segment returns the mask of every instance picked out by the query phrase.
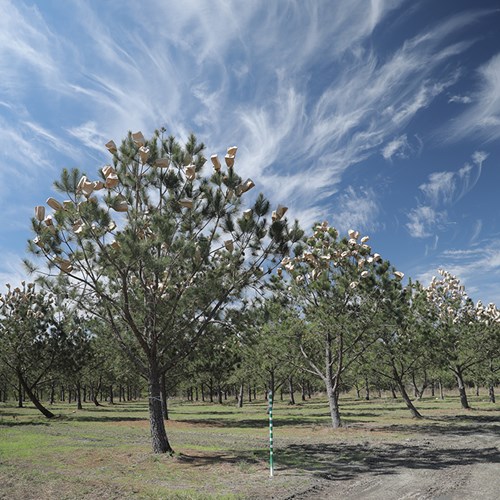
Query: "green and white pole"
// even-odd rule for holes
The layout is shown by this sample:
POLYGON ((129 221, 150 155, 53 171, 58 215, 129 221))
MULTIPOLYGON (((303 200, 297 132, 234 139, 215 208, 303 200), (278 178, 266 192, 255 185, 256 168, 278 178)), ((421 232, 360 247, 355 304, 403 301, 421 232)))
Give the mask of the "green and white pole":
POLYGON ((268 409, 269 417, 269 446, 270 454, 269 458, 270 470, 270 477, 273 477, 273 420, 272 416, 273 404, 273 395, 272 391, 269 391, 268 396, 268 401, 269 405, 268 409))

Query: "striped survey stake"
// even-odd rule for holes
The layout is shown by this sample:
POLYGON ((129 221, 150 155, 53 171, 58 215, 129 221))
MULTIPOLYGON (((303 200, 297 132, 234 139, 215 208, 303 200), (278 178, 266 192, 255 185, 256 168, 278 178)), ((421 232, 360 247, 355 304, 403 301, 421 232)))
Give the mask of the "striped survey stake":
POLYGON ((269 417, 269 446, 270 454, 269 458, 270 470, 270 477, 273 477, 273 421, 272 417, 273 403, 273 395, 272 391, 269 391, 268 396, 268 401, 269 405, 268 409, 269 417))

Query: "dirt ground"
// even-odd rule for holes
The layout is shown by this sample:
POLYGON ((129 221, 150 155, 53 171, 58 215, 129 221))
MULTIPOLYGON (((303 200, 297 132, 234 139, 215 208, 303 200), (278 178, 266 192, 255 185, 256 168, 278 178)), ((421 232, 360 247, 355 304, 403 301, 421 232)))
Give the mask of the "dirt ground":
MULTIPOLYGON (((472 499, 489 500, 500 500, 500 422, 498 416, 479 417, 471 415, 470 423, 458 425, 450 418, 449 424, 444 423, 435 424, 431 421, 415 428, 412 437, 393 442, 382 440, 370 440, 358 445, 339 443, 332 446, 317 444, 294 445, 285 451, 289 454, 297 453, 307 466, 303 467, 301 472, 306 475, 307 488, 293 492, 287 491, 272 497, 280 500, 291 499, 325 500, 346 499, 401 500, 405 499, 432 500, 472 499)), ((391 426, 383 431, 399 432, 396 426, 391 426)), ((374 437, 382 430, 373 428, 374 437)), ((407 433, 412 430, 406 427, 400 431, 407 433)), ((253 498, 264 498, 257 493, 253 498)), ((296 475, 287 470, 285 474, 296 475)), ((276 473, 279 478, 279 467, 276 473)))

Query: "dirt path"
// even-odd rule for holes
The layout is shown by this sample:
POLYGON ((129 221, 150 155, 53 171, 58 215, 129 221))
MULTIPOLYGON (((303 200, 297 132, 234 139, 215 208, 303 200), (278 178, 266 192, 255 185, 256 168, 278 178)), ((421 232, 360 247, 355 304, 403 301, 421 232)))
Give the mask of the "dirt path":
MULTIPOLYGON (((322 445, 303 445, 302 458, 310 465, 308 473, 312 475, 308 488, 294 493, 288 492, 274 498, 299 500, 372 499, 388 500, 465 499, 498 500, 500 496, 500 424, 496 418, 480 420, 471 416, 471 424, 456 425, 452 422, 419 426, 409 437, 398 442, 367 442, 357 445, 339 443, 334 446, 322 445)), ((399 431, 391 425, 391 431, 399 431)), ((402 432, 409 432, 406 427, 402 432)))

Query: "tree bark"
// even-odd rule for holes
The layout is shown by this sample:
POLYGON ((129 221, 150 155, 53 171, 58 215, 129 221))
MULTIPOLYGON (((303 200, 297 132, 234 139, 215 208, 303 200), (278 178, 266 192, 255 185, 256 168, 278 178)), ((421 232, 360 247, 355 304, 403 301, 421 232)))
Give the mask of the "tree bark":
POLYGON ((100 376, 99 381, 99 382, 93 393, 93 395, 92 400, 95 406, 101 406, 97 398, 102 384, 102 379, 100 376))
POLYGON ((168 405, 167 400, 168 396, 166 386, 166 375, 164 372, 161 376, 161 394, 162 408, 163 416, 165 420, 169 420, 168 409, 168 405))
POLYGON ((414 418, 423 418, 416 408, 413 404, 407 392, 402 379, 394 366, 393 367, 393 377, 397 385, 403 399, 407 407, 414 418))
POLYGON ((457 367, 456 366, 453 370, 454 373, 457 381, 459 392, 461 405, 462 409, 469 409, 471 408, 468 402, 467 394, 466 393, 465 386, 463 378, 463 374, 461 368, 457 367))
POLYGON ((339 410, 338 399, 339 394, 337 389, 332 382, 330 377, 326 382, 327 395, 328 399, 331 418, 333 428, 338 428, 342 427, 342 423, 339 410))
POLYGON ((53 413, 43 406, 29 386, 24 379, 20 373, 18 373, 19 380, 25 392, 34 405, 44 416, 48 418, 52 418, 55 416, 53 413))
POLYGON ((82 403, 81 390, 81 386, 80 381, 77 381, 76 384, 76 390, 77 408, 78 410, 82 410, 83 408, 82 403))
POLYGON ((23 408, 23 392, 21 379, 22 378, 18 377, 18 408, 23 408))
POLYGON ((370 400, 370 390, 368 377, 365 377, 365 400, 370 400))
POLYGON ((495 395, 494 386, 493 384, 490 384, 489 389, 489 402, 494 403, 496 403, 495 395))
POLYGON ((150 370, 148 384, 150 428, 151 430, 152 446, 153 452, 157 454, 164 453, 174 454, 168 440, 164 422, 162 404, 160 382, 160 375, 154 367, 150 370))
POLYGON ((337 370, 334 377, 332 350, 332 338, 329 332, 327 333, 325 345, 325 376, 324 380, 326 385, 327 394, 332 423, 333 428, 340 428, 342 425, 338 403, 339 393, 339 377, 341 372, 342 356, 341 358, 342 348, 342 339, 337 338, 338 344, 337 348, 340 355, 337 361, 337 370))
POLYGON ((240 384, 238 396, 238 407, 241 408, 243 407, 244 389, 244 385, 242 381, 240 384))
POLYGON ((440 394, 440 399, 443 400, 444 400, 444 394, 443 385, 441 380, 438 381, 438 382, 440 394))
POLYGON ((288 380, 289 384, 289 404, 291 405, 295 405, 294 391, 293 378, 292 376, 289 376, 288 380))

